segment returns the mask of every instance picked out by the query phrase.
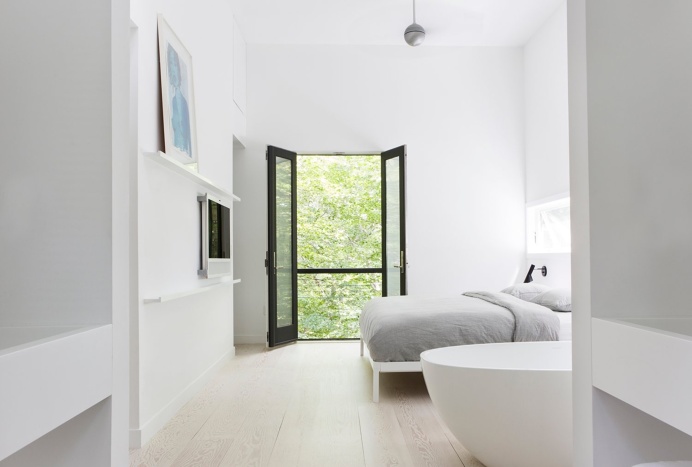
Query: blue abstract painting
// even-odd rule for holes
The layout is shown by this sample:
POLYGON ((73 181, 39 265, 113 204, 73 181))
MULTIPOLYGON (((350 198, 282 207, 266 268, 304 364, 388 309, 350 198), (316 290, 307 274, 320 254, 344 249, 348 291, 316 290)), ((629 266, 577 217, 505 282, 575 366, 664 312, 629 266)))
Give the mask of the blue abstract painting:
POLYGON ((190 53, 170 27, 160 13, 158 17, 159 53, 159 61, 161 76, 161 90, 162 116, 165 156, 183 164, 190 170, 197 171, 198 158, 197 139, 195 125, 195 110, 192 57, 190 53))
POLYGON ((172 130, 172 139, 174 147, 194 160, 194 156, 192 146, 192 133, 190 119, 190 111, 188 90, 190 87, 188 70, 186 64, 182 61, 174 48, 168 43, 167 51, 168 79, 169 77, 168 90, 168 94, 170 114, 170 126, 172 130))

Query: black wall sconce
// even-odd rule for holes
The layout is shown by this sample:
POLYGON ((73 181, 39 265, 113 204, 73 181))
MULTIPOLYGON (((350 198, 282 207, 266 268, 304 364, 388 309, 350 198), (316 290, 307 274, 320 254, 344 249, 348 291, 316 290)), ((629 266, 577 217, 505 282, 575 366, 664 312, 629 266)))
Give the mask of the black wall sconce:
MULTIPOLYGON (((529 283, 533 281, 532 274, 533 273, 535 268, 536 268, 535 265, 531 264, 525 279, 523 283, 529 283)), ((543 266, 537 269, 541 271, 543 277, 547 276, 547 266, 543 266)))

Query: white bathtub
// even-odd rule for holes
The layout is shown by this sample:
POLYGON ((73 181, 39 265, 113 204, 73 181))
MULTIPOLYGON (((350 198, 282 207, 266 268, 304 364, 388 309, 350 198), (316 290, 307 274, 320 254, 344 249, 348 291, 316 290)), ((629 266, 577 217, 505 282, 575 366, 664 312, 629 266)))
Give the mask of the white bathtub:
POLYGON ((572 424, 571 341, 561 342, 533 342, 468 345, 429 350, 421 354, 421 362, 425 380, 433 404, 458 441, 472 454, 488 467, 559 467, 572 465, 572 424))

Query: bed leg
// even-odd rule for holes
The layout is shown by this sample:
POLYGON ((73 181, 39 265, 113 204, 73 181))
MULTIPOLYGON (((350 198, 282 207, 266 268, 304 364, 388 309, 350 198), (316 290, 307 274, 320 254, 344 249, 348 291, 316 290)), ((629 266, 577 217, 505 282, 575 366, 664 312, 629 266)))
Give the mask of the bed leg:
POLYGON ((373 369, 373 396, 372 398, 374 403, 379 403, 379 379, 380 375, 379 366, 374 364, 373 369))
POLYGON ((360 340, 360 355, 361 357, 364 356, 364 342, 362 338, 360 340))

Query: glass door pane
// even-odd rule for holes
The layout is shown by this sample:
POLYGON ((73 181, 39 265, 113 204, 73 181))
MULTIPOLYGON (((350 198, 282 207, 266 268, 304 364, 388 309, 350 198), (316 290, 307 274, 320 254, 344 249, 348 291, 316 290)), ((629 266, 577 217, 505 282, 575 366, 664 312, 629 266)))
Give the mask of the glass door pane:
POLYGON ((297 340, 297 317, 296 208, 296 153, 270 146, 267 151, 268 173, 268 238, 267 269, 269 288, 269 322, 268 343, 270 347, 297 340))
POLYGON ((364 304, 370 299, 382 295, 382 256, 383 252, 382 219, 382 160, 379 154, 322 155, 297 155, 297 177, 298 325, 299 339, 355 339, 360 337, 359 318, 364 304))
POLYGON ((406 146, 402 146, 382 153, 383 163, 383 214, 384 246, 383 250, 384 262, 384 291, 386 296, 406 295, 406 266, 405 211, 405 162, 406 146))
POLYGON ((294 325, 293 314, 292 259, 293 244, 292 227, 292 161, 278 156, 275 160, 276 182, 275 202, 276 210, 276 240, 275 265, 277 296, 277 321, 276 326, 279 328, 294 325))

